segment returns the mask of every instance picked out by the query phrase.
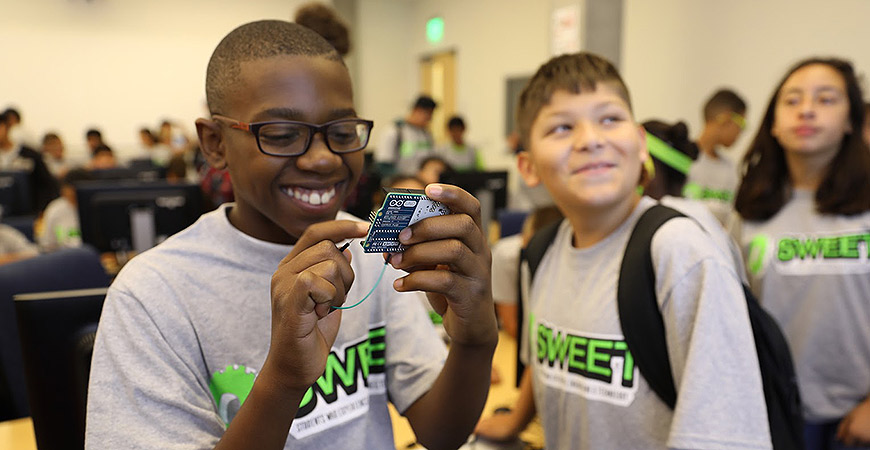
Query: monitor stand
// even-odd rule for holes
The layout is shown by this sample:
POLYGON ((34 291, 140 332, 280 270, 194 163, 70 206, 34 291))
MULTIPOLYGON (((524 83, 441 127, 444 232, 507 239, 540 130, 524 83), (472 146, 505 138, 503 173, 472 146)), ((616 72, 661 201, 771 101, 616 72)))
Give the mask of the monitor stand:
POLYGON ((132 245, 135 254, 139 254, 151 248, 155 245, 155 240, 156 234, 154 216, 154 209, 149 207, 131 208, 129 212, 130 218, 132 245))

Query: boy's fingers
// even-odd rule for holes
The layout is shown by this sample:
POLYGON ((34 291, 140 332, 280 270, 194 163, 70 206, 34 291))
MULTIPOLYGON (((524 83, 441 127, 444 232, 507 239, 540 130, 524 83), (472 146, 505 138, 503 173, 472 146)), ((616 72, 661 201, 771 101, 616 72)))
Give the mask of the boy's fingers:
POLYGON ((425 190, 426 194, 430 199, 441 202, 449 208, 452 214, 467 214, 472 218, 479 228, 482 227, 480 202, 473 196, 464 190, 456 186, 445 184, 429 184, 425 190))
POLYGON ((394 288, 399 291, 423 291, 443 295, 448 299, 467 298, 482 299, 487 297, 486 284, 475 282, 471 279, 461 276, 449 271, 440 269, 438 270, 420 270, 398 279, 394 283, 394 288))
POLYGON ((400 232, 399 241, 405 245, 411 245, 427 241, 435 241, 453 238, 462 242, 475 253, 482 252, 486 246, 484 236, 477 223, 468 214, 449 214, 451 215, 436 216, 428 218, 412 225, 400 232))
POLYGON ((391 263, 394 268, 411 272, 424 268, 429 268, 438 264, 447 265, 451 270, 463 275, 484 274, 485 267, 480 263, 482 261, 488 264, 491 258, 486 254, 484 260, 480 258, 482 252, 489 250, 485 248, 475 252, 458 239, 446 239, 441 241, 425 242, 410 247, 402 253, 392 258, 391 263))
POLYGON ((333 243, 339 243, 348 239, 364 237, 367 232, 369 224, 362 222, 347 220, 337 220, 314 224, 308 227, 296 243, 292 251, 282 260, 280 264, 284 264, 292 260, 295 256, 309 248, 323 241, 329 241, 333 243))

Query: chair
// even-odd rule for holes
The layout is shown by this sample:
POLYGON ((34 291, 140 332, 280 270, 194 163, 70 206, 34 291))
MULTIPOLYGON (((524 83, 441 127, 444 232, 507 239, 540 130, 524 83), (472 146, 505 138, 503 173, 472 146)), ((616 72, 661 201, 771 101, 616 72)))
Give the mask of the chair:
POLYGON ((0 421, 30 416, 26 393, 26 385, 13 300, 15 294, 60 290, 83 289, 108 286, 111 280, 101 265, 99 256, 93 248, 87 247, 67 249, 0 266, 0 373, 0 421))
POLYGON ((525 220, 529 213, 527 211, 511 210, 502 210, 498 212, 498 219, 500 226, 500 237, 510 236, 521 232, 525 220))
POLYGON ((63 449, 80 449, 84 448, 87 392, 91 360, 97 328, 107 288, 89 289, 23 294, 15 295, 14 299, 27 383, 27 393, 38 448, 42 450, 63 449))

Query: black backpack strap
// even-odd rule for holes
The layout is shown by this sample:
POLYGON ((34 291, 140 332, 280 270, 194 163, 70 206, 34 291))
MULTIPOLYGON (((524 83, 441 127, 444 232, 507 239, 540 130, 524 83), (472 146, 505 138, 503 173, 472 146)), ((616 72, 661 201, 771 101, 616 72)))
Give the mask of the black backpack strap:
POLYGON ((667 221, 676 217, 685 217, 682 213, 658 203, 643 213, 634 228, 627 244, 620 270, 617 295, 619 317, 625 340, 637 367, 652 389, 672 410, 675 406, 677 396, 666 343, 664 324, 656 298, 655 279, 651 251, 651 240, 656 231, 667 221))
POLYGON ((561 221, 557 221, 544 227, 535 233, 525 248, 521 249, 518 268, 517 287, 517 338, 516 365, 517 369, 516 378, 516 385, 519 386, 525 367, 520 357, 521 349, 521 345, 526 325, 524 322, 523 291, 523 284, 522 269, 524 261, 529 263, 529 279, 528 286, 531 286, 531 282, 538 267, 544 255, 557 234, 561 221))

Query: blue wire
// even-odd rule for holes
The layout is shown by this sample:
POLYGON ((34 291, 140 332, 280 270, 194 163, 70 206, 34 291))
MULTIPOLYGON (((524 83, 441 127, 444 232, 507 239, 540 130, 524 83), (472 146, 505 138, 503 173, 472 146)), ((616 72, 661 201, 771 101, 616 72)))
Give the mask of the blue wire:
POLYGON ((364 301, 372 294, 379 284, 384 274, 387 265, 390 259, 388 259, 385 261, 379 276, 375 284, 369 292, 360 300, 356 303, 350 306, 339 307, 331 306, 331 308, 336 309, 350 309, 355 307, 359 305, 364 301))

